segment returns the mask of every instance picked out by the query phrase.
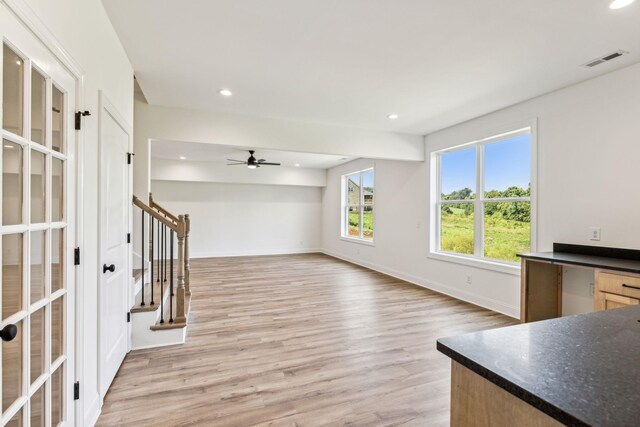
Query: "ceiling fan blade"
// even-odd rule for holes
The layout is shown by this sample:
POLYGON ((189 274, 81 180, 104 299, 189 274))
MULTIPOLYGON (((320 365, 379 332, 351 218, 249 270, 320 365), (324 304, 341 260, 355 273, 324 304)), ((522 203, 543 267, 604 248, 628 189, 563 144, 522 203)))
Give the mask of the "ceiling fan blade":
POLYGON ((261 159, 257 160, 258 163, 262 163, 266 161, 265 159, 261 159))
POLYGON ((246 165, 246 163, 242 162, 244 163, 229 163, 226 165, 246 165))
POLYGON ((232 161, 237 162, 246 163, 246 161, 244 160, 228 159, 226 160, 228 161, 232 161))
POLYGON ((278 163, 272 163, 262 162, 264 163, 260 163, 260 165, 276 165, 278 166, 282 164, 278 163))

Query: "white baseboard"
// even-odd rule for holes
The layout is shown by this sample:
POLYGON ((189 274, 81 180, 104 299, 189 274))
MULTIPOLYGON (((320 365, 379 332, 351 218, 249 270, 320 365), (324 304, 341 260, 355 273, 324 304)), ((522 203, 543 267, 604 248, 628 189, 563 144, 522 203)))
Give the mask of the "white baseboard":
POLYGON ((351 257, 331 251, 325 250, 320 251, 329 256, 336 258, 370 269, 413 284, 421 287, 429 289, 484 308, 504 314, 511 317, 519 318, 519 307, 506 304, 500 301, 474 294, 443 284, 431 281, 412 275, 407 274, 384 266, 355 259, 351 257))
POLYGON ((191 253, 190 255, 191 259, 198 258, 236 257, 249 256, 287 255, 290 254, 319 253, 324 252, 318 248, 306 248, 304 249, 283 249, 261 250, 237 251, 224 251, 202 252, 191 253))

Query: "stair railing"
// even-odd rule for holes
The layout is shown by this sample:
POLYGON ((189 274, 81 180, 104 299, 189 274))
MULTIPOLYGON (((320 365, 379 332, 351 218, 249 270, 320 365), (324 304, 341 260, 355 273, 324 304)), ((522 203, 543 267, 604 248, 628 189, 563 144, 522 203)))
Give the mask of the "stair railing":
MULTIPOLYGON (((190 223, 189 214, 185 214, 184 219, 186 223, 185 229, 184 244, 185 253, 184 258, 185 263, 184 268, 185 272, 184 276, 185 286, 185 291, 187 295, 191 295, 190 286, 190 264, 189 245, 190 223)), ((152 193, 149 193, 149 207, 156 210, 162 215, 176 222, 177 222, 180 216, 176 216, 162 206, 155 202, 152 193)))
MULTIPOLYGON (((169 323, 186 323, 185 296, 185 267, 188 263, 185 248, 185 242, 188 226, 184 215, 175 216, 165 209, 154 203, 150 194, 150 203, 146 204, 136 196, 133 197, 133 204, 141 209, 142 239, 141 261, 143 274, 146 269, 145 248, 146 244, 145 235, 148 231, 149 238, 148 242, 150 266, 150 297, 149 306, 155 306, 154 283, 159 283, 160 296, 160 324, 164 324, 164 316, 165 282, 169 281, 169 323), (177 274, 175 278, 177 282, 177 288, 174 284, 174 243, 177 239, 177 274), (176 301, 174 314, 173 299, 175 295, 176 301), (148 217, 148 227, 145 221, 148 217)), ((141 299, 141 306, 146 306, 144 281, 143 279, 141 299)))

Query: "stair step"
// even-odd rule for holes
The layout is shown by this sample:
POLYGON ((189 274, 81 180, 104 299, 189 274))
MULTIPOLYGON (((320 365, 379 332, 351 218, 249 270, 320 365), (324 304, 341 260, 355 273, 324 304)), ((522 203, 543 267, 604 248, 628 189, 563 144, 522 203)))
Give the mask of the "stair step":
POLYGON ((151 283, 145 283, 144 288, 145 305, 143 306, 141 305, 142 301, 142 291, 137 293, 135 302, 130 311, 134 313, 156 311, 160 307, 161 285, 164 285, 164 292, 168 292, 169 286, 169 282, 168 280, 165 282, 158 282, 154 281, 153 283, 154 303, 156 304, 151 305, 151 283))
MULTIPOLYGON (((160 318, 156 323, 149 328, 154 331, 169 329, 184 328, 187 326, 187 322, 169 322, 170 316, 170 308, 168 303, 164 307, 164 323, 160 323, 160 318)), ((190 307, 191 295, 185 295, 185 316, 188 320, 188 318, 190 307)), ((177 300, 174 295, 172 307, 174 315, 175 316, 177 300)))
MULTIPOLYGON (((134 283, 138 281, 142 276, 142 269, 138 268, 137 269, 133 269, 132 275, 134 279, 134 283)), ((147 270, 145 267, 145 275, 147 270)))

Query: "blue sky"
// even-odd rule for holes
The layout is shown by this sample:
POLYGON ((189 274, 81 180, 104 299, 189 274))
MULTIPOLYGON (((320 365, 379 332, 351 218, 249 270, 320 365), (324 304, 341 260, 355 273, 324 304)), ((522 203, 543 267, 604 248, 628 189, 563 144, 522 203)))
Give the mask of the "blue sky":
MULTIPOLYGON (((496 190, 504 190, 511 186, 528 187, 530 180, 530 167, 531 163, 530 144, 530 134, 525 134, 485 145, 485 191, 496 190)), ((475 193, 475 181, 476 169, 475 164, 476 148, 472 147, 442 155, 442 193, 447 194, 468 187, 475 193)))
POLYGON ((363 173, 363 187, 373 187, 374 183, 374 175, 373 170, 370 170, 363 173))

